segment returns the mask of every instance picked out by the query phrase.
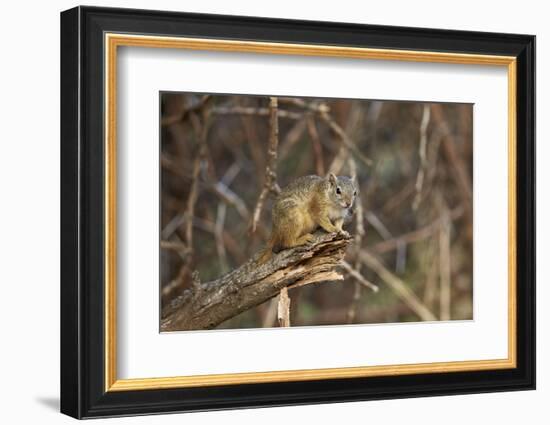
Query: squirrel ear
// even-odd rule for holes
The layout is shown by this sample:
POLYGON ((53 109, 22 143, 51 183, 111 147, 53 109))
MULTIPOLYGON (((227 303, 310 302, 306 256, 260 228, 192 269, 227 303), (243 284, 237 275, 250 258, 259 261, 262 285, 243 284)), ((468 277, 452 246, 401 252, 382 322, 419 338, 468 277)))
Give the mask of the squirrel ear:
POLYGON ((329 173, 328 178, 329 181, 332 185, 336 185, 337 180, 336 176, 332 173, 329 173))

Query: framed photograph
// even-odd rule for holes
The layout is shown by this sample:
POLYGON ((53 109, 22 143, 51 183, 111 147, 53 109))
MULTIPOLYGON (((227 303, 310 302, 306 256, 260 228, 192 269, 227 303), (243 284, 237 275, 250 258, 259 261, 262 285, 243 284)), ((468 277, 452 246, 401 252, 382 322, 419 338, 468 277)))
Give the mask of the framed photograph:
POLYGON ((79 7, 61 13, 61 190, 62 194, 61 365, 61 412, 79 418, 535 389, 535 96, 535 36, 119 9, 79 7))

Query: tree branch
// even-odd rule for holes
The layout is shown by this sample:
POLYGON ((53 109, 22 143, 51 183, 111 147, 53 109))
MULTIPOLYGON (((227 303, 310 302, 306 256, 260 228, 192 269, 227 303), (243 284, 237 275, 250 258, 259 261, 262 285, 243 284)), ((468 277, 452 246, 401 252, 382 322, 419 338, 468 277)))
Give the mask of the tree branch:
POLYGON ((277 152, 279 139, 278 110, 278 103, 276 97, 270 97, 270 129, 268 153, 268 157, 265 175, 264 184, 254 210, 250 228, 251 234, 255 233, 260 217, 264 203, 270 193, 278 194, 280 189, 277 183, 276 169, 277 165, 277 152))
POLYGON ((275 255, 266 264, 258 265, 259 254, 257 254, 240 267, 211 282, 199 283, 184 292, 164 308, 161 323, 161 331, 176 331, 210 329, 239 314, 278 295, 283 287, 290 288, 325 281, 343 280, 342 276, 334 270, 341 264, 345 251, 351 240, 351 236, 340 234, 328 234, 320 231, 315 234, 315 241, 311 244, 285 250, 275 255))

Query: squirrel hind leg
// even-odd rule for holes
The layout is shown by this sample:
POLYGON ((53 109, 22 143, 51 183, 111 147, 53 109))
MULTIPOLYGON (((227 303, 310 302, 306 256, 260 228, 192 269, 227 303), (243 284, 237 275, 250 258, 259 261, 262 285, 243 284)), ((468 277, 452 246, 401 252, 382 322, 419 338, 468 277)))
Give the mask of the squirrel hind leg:
POLYGON ((303 225, 300 214, 296 213, 289 209, 285 214, 279 217, 276 227, 276 238, 274 238, 273 250, 277 252, 281 250, 290 248, 304 244, 301 240, 303 225))

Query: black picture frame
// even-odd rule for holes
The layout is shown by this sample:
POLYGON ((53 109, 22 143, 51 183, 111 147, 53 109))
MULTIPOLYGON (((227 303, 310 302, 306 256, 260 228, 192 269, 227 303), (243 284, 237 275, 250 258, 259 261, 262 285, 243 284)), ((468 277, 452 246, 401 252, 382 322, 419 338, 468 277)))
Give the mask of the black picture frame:
POLYGON ((77 418, 82 418, 255 407, 306 404, 535 389, 535 36, 527 35, 442 30, 320 22, 123 9, 77 7, 61 13, 61 335, 61 412, 77 418), (513 56, 517 58, 517 366, 512 369, 339 379, 131 391, 105 392, 104 287, 104 179, 105 173, 103 136, 104 132, 104 32, 151 34, 172 36, 357 47, 513 56))

